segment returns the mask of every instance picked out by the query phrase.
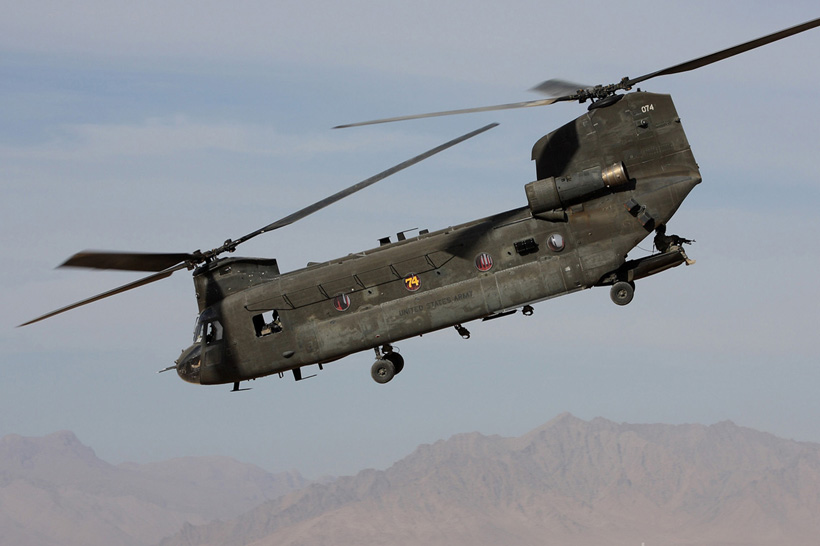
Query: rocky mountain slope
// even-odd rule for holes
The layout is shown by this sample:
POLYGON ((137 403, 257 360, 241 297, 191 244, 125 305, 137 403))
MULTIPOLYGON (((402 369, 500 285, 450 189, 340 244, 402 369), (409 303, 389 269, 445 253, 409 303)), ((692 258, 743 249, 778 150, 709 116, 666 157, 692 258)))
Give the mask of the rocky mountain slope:
POLYGON ((816 545, 820 534, 820 445, 787 440, 725 422, 714 425, 623 425, 602 419, 583 421, 566 413, 518 439, 467 433, 420 448, 385 471, 366 470, 330 483, 309 485, 298 473, 271 475, 256 467, 225 458, 184 458, 160 463, 109 465, 67 431, 36 439, 11 435, 0 439, 0 543, 24 546, 77 545, 294 545, 383 544, 480 545, 513 544, 610 545, 816 545))
POLYGON ((115 466, 98 459, 91 448, 84 446, 71 432, 60 432, 41 438, 27 438, 11 434, 0 439, 0 544, 22 546, 122 545, 131 546, 153 544, 178 531, 186 524, 203 524, 214 519, 235 517, 269 500, 305 486, 307 482, 297 472, 272 475, 257 467, 226 458, 184 458, 144 465, 128 464, 115 466))
POLYGON ((495 545, 499 544, 624 545, 816 545, 820 536, 820 445, 786 440, 725 422, 714 425, 623 425, 601 419, 586 422, 566 414, 517 439, 468 433, 422 447, 384 472, 370 470, 323 485, 314 485, 264 504, 233 521, 199 526, 186 525, 180 534, 163 541, 163 545, 377 545, 495 545))

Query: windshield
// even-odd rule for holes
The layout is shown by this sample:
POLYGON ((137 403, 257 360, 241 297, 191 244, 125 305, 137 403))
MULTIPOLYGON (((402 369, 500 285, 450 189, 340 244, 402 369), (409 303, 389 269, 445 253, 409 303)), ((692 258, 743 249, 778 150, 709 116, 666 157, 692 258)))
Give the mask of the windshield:
POLYGON ((204 336, 206 343, 222 340, 223 335, 223 327, 219 321, 216 313, 211 307, 203 311, 197 318, 195 325, 193 336, 194 343, 200 343, 204 336))

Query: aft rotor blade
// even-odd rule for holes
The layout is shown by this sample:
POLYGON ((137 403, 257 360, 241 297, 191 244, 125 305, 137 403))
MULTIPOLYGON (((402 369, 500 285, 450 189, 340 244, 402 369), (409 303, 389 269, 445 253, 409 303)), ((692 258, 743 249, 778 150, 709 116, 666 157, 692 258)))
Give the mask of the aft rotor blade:
POLYGON ((481 107, 435 112, 422 114, 393 117, 342 125, 334 127, 333 129, 346 128, 416 119, 445 116, 480 112, 522 108, 550 105, 561 100, 566 100, 562 97, 553 98, 497 105, 481 107))
POLYGON ((94 251, 87 250, 78 253, 66 260, 60 267, 76 267, 96 269, 111 269, 118 270, 159 272, 184 262, 197 261, 200 257, 194 254, 182 253, 144 253, 122 252, 94 251))
POLYGON ((351 186, 270 224, 229 244, 233 247, 256 236, 288 225, 330 205, 387 177, 424 160, 444 150, 497 126, 499 123, 492 123, 481 128, 461 136, 401 163, 365 180, 351 186))
POLYGON ((576 83, 559 79, 550 79, 538 84, 529 90, 555 99, 566 100, 564 97, 577 94, 580 91, 586 91, 591 90, 594 86, 576 83))
POLYGON ((680 73, 693 70, 719 61, 808 30, 820 26, 820 18, 818 18, 735 46, 676 65, 636 78, 627 80, 626 85, 630 87, 636 84, 658 76, 680 73))
POLYGON ((29 325, 93 302, 157 281, 168 277, 176 271, 186 268, 186 264, 183 263, 130 283, 64 307, 19 325, 18 327, 29 325))

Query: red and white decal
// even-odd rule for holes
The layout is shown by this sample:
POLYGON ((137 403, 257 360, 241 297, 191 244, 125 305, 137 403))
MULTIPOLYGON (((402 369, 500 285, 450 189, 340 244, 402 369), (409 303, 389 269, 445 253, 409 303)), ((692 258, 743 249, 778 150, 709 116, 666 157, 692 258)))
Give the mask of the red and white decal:
POLYGON ((351 302, 349 297, 345 294, 340 294, 335 297, 333 301, 334 306, 337 311, 343 311, 347 310, 350 306, 351 302))
POLYGON ((476 257, 475 261, 475 265, 478 270, 482 272, 489 271, 493 266, 493 260, 490 254, 483 252, 476 257))

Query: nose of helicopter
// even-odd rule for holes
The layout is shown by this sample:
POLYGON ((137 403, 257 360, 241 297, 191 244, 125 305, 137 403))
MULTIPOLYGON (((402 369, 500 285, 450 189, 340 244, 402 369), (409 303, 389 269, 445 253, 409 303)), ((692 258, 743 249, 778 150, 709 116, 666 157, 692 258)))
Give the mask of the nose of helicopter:
POLYGON ((201 356, 201 344, 195 344, 182 351, 180 356, 175 362, 176 366, 176 370, 180 378, 189 383, 200 384, 201 356))

